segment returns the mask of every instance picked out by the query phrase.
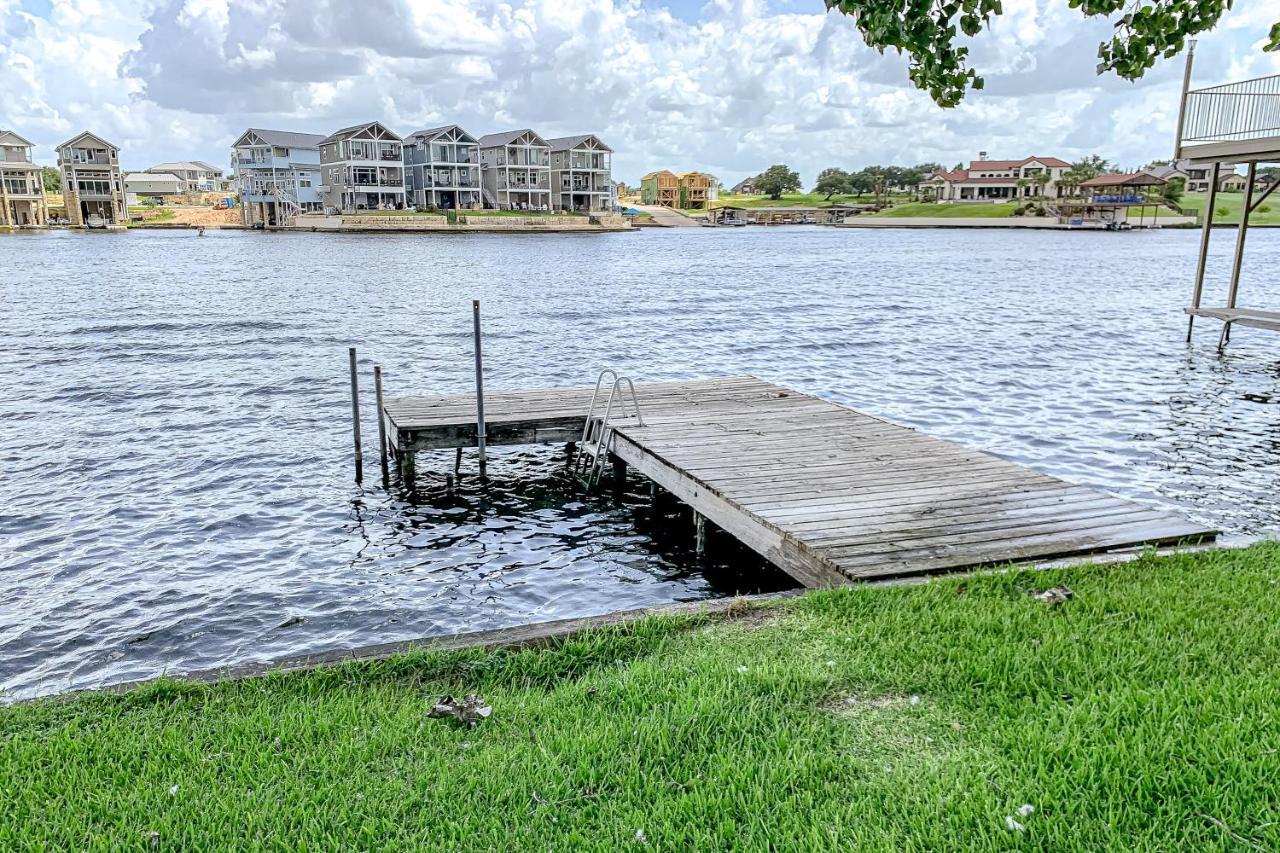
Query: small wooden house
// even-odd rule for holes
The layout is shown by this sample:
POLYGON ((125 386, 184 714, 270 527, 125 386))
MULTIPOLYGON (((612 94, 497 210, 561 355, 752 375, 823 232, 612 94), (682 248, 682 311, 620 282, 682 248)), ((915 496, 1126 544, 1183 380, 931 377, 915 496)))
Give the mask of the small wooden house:
POLYGON ((664 206, 674 208, 678 206, 679 198, 679 181, 676 175, 668 170, 660 170, 644 175, 641 182, 641 200, 643 204, 664 206))

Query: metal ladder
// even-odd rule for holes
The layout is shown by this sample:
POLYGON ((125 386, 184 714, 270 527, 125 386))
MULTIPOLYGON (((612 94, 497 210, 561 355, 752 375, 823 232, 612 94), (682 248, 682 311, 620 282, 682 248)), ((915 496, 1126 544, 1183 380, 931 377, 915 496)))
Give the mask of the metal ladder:
POLYGON ((619 375, 615 370, 605 368, 598 376, 588 409, 574 467, 575 476, 589 492, 597 485, 604 469, 614 428, 613 415, 615 400, 620 403, 620 419, 630 419, 634 415, 636 425, 643 427, 644 423, 633 382, 629 377, 619 375), (603 413, 598 415, 596 409, 602 387, 607 375, 613 379, 603 413), (628 391, 630 395, 633 415, 626 412, 626 396, 628 391))

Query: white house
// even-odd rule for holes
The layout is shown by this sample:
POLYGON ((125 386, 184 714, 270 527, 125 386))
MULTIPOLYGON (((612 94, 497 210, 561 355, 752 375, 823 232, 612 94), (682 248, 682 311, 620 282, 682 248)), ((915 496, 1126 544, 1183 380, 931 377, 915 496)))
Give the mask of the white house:
POLYGON ((988 160, 986 152, 980 152, 978 159, 970 162, 968 169, 940 170, 920 185, 938 201, 994 201, 1034 197, 1059 197, 1065 194, 1058 183, 1064 172, 1071 168, 1071 164, 1056 157, 1027 157, 1020 160, 988 160))

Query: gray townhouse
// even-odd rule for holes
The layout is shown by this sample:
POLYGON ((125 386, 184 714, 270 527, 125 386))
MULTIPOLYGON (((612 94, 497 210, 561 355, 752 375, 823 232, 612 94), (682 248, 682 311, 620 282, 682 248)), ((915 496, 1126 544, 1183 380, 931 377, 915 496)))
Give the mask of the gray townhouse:
POLYGON ((553 192, 552 208, 563 211, 603 212, 612 208, 611 149, 593 133, 549 139, 551 185, 553 192))
POLYGON ((319 188, 321 184, 319 144, 325 139, 324 134, 317 134, 257 128, 249 128, 233 143, 232 152, 233 189, 239 195, 242 223, 246 225, 284 225, 299 213, 318 212, 322 206, 319 188))
POLYGON ((473 209, 481 207, 480 150, 478 139, 455 124, 416 131, 403 140, 404 181, 408 205, 430 208, 473 209))
POLYGON ((95 227, 123 226, 126 220, 124 187, 119 165, 119 148, 92 133, 86 131, 57 146, 58 168, 62 175, 64 199, 68 219, 71 225, 95 227))
POLYGON ((482 188, 486 206, 504 210, 550 210, 552 206, 550 167, 550 145, 540 136, 528 128, 481 136, 478 141, 480 152, 482 188))
POLYGON ((40 226, 48 224, 48 210, 44 193, 40 167, 34 164, 32 158, 33 143, 11 130, 0 130, 0 226, 40 226))
POLYGON ((377 121, 338 130, 320 142, 321 184, 320 191, 325 208, 345 212, 405 207, 406 201, 404 181, 403 142, 399 136, 377 121))

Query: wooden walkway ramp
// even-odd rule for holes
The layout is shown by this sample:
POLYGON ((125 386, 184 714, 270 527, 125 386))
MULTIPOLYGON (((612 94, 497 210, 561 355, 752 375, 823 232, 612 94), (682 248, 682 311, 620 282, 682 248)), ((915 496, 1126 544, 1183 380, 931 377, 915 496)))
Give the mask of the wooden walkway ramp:
MULTIPOLYGON (((645 424, 618 420, 609 446, 612 454, 692 507, 697 512, 808 586, 833 585, 860 578, 930 572, 1099 552, 1123 547, 1211 539, 1216 532, 1167 512, 1070 483, 861 412, 748 376, 694 381, 638 384, 637 389, 645 424)), ((573 441, 580 437, 592 388, 486 394, 486 432, 489 445, 573 441)), ((465 396, 389 398, 383 412, 391 443, 403 467, 417 450, 476 445, 475 399, 465 396)))

